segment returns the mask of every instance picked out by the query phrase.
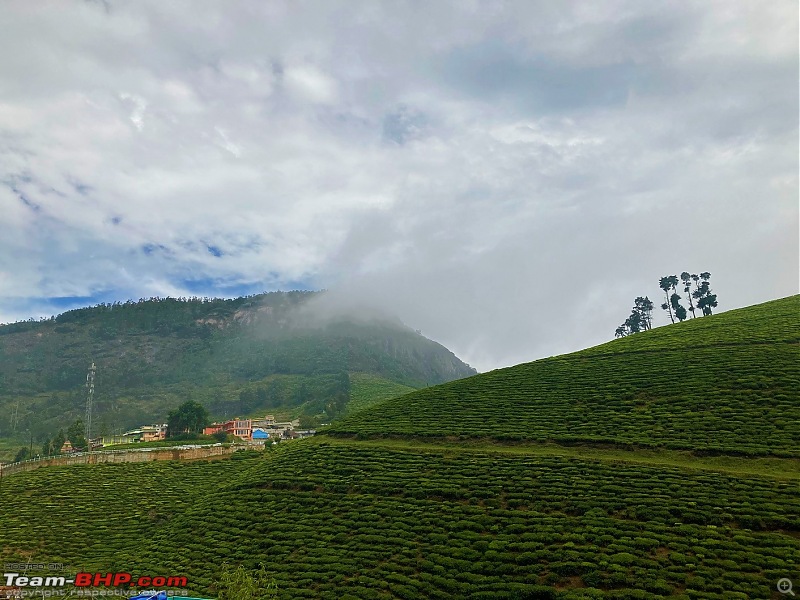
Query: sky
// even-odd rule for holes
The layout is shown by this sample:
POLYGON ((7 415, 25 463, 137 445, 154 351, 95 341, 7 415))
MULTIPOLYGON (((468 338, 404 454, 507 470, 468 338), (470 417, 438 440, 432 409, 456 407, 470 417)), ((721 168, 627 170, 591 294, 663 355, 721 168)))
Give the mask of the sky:
MULTIPOLYGON (((0 4, 0 323, 52 315, 77 306, 154 296, 235 296, 281 289, 328 289, 328 301, 340 307, 381 306, 482 371, 589 347, 610 340, 640 294, 661 303, 660 276, 708 270, 720 312, 798 293, 798 5, 795 0, 745 1, 415 1, 49 1, 7 0, 0 4)), ((657 307, 654 325, 666 325, 670 318, 657 307)))

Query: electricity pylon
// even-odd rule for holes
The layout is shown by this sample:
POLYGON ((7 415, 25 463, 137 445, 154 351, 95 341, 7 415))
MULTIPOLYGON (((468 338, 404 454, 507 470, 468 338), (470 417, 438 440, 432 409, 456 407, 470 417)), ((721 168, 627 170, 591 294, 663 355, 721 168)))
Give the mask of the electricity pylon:
POLYGON ((92 414, 93 407, 92 407, 95 383, 96 367, 93 361, 88 372, 86 381, 87 393, 85 428, 85 437, 87 441, 87 451, 91 451, 91 436, 92 414))

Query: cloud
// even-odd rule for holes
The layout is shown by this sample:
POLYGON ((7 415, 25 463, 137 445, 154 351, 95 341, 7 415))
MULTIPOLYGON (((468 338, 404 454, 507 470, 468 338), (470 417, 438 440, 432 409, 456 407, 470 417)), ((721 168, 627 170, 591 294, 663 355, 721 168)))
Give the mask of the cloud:
POLYGON ((494 2, 395 4, 325 2, 303 11, 290 2, 191 3, 183 2, 6 2, 0 31, 0 320, 54 313, 85 298, 110 300, 162 295, 228 295, 291 287, 329 287, 328 302, 337 307, 380 305, 483 370, 580 348, 609 339, 638 295, 658 296, 657 279, 666 273, 709 270, 723 310, 798 292, 798 11, 796 3, 694 2, 662 5, 620 0, 609 3, 494 2))

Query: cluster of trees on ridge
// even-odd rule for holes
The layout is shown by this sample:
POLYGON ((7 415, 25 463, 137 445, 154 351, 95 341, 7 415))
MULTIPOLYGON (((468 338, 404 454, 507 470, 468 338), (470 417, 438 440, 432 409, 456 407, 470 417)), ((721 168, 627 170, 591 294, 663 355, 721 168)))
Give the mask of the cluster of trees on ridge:
MULTIPOLYGON (((668 312, 671 322, 675 323, 676 319, 681 322, 687 319, 688 315, 687 309, 681 303, 682 297, 678 292, 678 286, 682 285, 688 299, 689 305, 688 311, 692 313, 692 318, 696 318, 696 311, 701 309, 703 317, 712 315, 712 309, 718 307, 717 296, 711 292, 710 283, 711 273, 691 274, 685 271, 681 273, 680 279, 675 275, 662 276, 659 281, 659 287, 664 291, 666 302, 662 303, 661 308, 668 312), (696 288, 692 291, 692 282, 696 288)), ((620 338, 635 333, 646 331, 652 328, 652 311, 654 307, 648 296, 636 298, 631 314, 615 331, 615 337, 620 338)))

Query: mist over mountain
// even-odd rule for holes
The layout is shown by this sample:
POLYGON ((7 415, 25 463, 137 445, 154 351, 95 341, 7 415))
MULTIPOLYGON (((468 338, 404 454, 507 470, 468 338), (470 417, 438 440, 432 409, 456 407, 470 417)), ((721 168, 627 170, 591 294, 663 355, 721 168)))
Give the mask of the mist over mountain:
POLYGON ((84 415, 86 370, 93 361, 97 366, 95 413, 96 433, 108 433, 148 421, 164 421, 168 411, 189 397, 203 403, 214 417, 257 414, 268 410, 293 417, 303 414, 330 421, 344 411, 350 396, 349 374, 368 374, 408 388, 420 388, 475 374, 474 370, 441 345, 408 328, 397 319, 376 311, 332 310, 320 301, 325 293, 294 291, 269 293, 233 299, 161 298, 107 304, 72 310, 46 320, 21 322, 0 326, 0 435, 17 435, 27 430, 40 437, 84 415))

